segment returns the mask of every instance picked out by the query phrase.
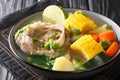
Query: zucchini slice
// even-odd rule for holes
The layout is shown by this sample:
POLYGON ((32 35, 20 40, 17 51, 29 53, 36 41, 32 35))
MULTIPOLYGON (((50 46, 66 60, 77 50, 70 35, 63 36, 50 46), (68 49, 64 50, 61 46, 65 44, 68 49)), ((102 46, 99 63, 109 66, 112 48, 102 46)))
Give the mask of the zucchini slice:
POLYGON ((91 68, 102 65, 103 64, 110 59, 102 52, 100 53, 93 58, 83 64, 82 66, 86 68, 91 68))

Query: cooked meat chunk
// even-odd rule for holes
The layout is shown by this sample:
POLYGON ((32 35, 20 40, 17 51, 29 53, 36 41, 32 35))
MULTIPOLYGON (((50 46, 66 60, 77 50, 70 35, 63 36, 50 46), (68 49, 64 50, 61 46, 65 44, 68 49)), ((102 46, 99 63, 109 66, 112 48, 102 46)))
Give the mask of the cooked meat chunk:
POLYGON ((30 25, 29 26, 28 28, 24 30, 23 34, 18 36, 16 40, 16 42, 25 53, 31 54, 35 54, 39 55, 43 54, 47 56, 54 57, 59 56, 59 52, 46 49, 45 47, 44 49, 44 44, 49 41, 50 38, 54 38, 52 39, 61 46, 64 44, 66 45, 70 45, 70 44, 69 40, 70 41, 67 30, 65 30, 65 28, 60 24, 55 24, 55 25, 47 23, 42 22, 38 21, 40 22, 36 22, 30 25))

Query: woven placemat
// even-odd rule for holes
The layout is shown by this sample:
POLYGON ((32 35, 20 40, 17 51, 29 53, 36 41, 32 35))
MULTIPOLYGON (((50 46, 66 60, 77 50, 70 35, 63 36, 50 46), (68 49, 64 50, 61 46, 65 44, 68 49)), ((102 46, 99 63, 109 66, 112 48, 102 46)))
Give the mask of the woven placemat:
MULTIPOLYGON (((75 4, 75 2, 71 2, 71 4, 69 1, 69 5, 70 4, 73 6, 68 5, 68 4, 68 0, 67 0, 63 3, 64 2, 59 2, 52 0, 44 0, 38 3, 36 3, 29 7, 23 9, 19 11, 13 13, 3 18, 0 22, 0 29, 1 27, 0 36, 0 60, 1 64, 7 68, 10 72, 15 75, 16 79, 21 80, 50 80, 48 79, 47 79, 34 72, 34 71, 28 68, 26 64, 17 59, 13 54, 9 47, 8 41, 8 37, 10 30, 14 24, 18 22, 25 17, 32 14, 42 10, 47 6, 51 4, 55 4, 60 5, 64 7, 68 7, 69 6, 71 8, 78 8, 76 7, 80 8, 80 6, 73 5, 75 4), (16 15, 18 16, 15 16, 16 15)), ((112 64, 114 65, 109 68, 110 69, 105 70, 98 74, 88 79, 85 80, 114 80, 120 73, 120 61, 116 61, 116 63, 112 64)), ((83 7, 81 6, 82 9, 88 9, 88 7, 83 7)), ((88 5, 87 3, 85 4, 84 2, 84 5, 88 5)), ((65 0, 60 0, 63 1, 65 0)))

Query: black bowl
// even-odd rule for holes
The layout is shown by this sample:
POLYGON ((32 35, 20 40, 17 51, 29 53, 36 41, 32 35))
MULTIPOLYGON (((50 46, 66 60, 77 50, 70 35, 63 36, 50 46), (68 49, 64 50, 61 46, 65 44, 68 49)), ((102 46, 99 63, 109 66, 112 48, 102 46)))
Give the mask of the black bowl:
MULTIPOLYGON (((16 47, 16 42, 15 44, 14 36, 18 29, 19 29, 26 25, 30 22, 35 19, 41 19, 41 16, 42 12, 37 12, 39 13, 36 13, 32 15, 25 18, 15 25, 13 27, 10 32, 9 37, 9 43, 10 47, 13 52, 13 53, 18 59, 23 61, 23 62, 29 66, 27 67, 33 70, 37 73, 45 77, 59 79, 79 79, 89 77, 94 75, 98 73, 111 66, 113 65, 111 64, 114 64, 117 59, 120 58, 120 48, 117 53, 117 54, 108 61, 102 65, 100 66, 95 67, 90 69, 88 69, 84 71, 67 71, 69 72, 61 71, 54 71, 41 68, 40 68, 29 63, 25 61, 25 58, 29 55, 26 55, 23 51, 16 47)), ((99 14, 92 12, 84 10, 81 10, 86 14, 90 17, 90 18, 94 20, 98 26, 100 26, 104 24, 108 24, 112 26, 113 30, 114 30, 116 35, 118 39, 118 42, 120 42, 120 29, 118 25, 114 22, 108 18, 99 14)), ((69 12, 73 12, 79 9, 64 9, 67 13, 69 12)), ((119 45, 120 47, 120 44, 119 45)))

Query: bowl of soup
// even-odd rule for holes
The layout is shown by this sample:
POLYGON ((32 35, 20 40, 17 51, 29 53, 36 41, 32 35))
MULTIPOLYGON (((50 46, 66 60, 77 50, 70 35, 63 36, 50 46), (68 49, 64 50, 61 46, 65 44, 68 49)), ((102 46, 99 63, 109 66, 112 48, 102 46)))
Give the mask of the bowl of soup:
POLYGON ((104 70, 112 65, 119 57, 120 50, 119 49, 120 43, 119 45, 120 39, 120 29, 118 25, 114 22, 108 18, 99 14, 90 11, 84 10, 75 9, 63 8, 64 12, 66 12, 67 16, 64 21, 60 22, 52 23, 43 19, 43 11, 33 14, 25 18, 19 22, 15 25, 13 27, 10 32, 9 37, 9 43, 10 47, 13 52, 14 55, 20 60, 27 64, 29 68, 33 70, 37 73, 45 77, 59 79, 79 79, 89 77, 94 75, 104 70))

